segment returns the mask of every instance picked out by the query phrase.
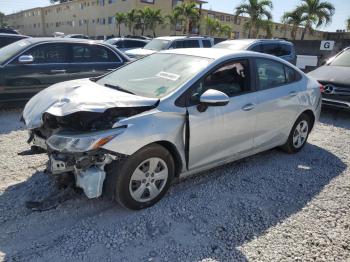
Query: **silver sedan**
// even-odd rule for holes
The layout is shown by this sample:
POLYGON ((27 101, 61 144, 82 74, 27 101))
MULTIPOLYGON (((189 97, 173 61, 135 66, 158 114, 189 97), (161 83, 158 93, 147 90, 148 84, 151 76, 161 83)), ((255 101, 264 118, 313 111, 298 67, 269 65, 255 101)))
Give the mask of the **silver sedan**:
POLYGON ((105 194, 129 209, 142 209, 153 205, 162 198, 175 178, 182 177, 276 147, 281 147, 288 153, 295 153, 301 150, 305 144, 309 134, 319 117, 321 105, 320 85, 288 62, 273 56, 247 51, 237 52, 221 49, 178 49, 157 53, 129 64, 101 77, 59 83, 44 90, 31 99, 24 109, 23 118, 30 132, 30 141, 33 150, 46 150, 49 157, 48 169, 54 174, 69 174, 75 177, 76 186, 82 188, 89 199, 105 194))

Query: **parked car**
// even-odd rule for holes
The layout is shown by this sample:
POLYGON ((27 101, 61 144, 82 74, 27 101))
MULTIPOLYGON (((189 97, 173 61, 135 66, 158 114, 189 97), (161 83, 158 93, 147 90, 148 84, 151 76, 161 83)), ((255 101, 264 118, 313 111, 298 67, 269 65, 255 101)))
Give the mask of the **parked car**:
POLYGON ((16 30, 8 27, 4 27, 0 28, 0 33, 13 34, 18 34, 20 33, 16 30))
POLYGON ((28 38, 28 36, 21 35, 17 34, 10 34, 0 33, 0 48, 1 48, 8 45, 25 38, 28 38))
POLYGON ((322 102, 323 106, 326 106, 341 109, 345 109, 350 110, 350 46, 339 53, 335 56, 328 60, 326 64, 313 71, 307 74, 311 77, 314 78, 324 86, 322 94, 322 102))
POLYGON ((168 36, 166 37, 160 37, 152 39, 149 43, 142 48, 131 50, 125 52, 129 57, 134 58, 140 58, 154 53, 163 50, 171 49, 188 48, 208 48, 212 47, 214 43, 212 38, 204 37, 198 37, 176 36, 168 36))
POLYGON ((0 105, 4 106, 26 101, 36 93, 50 85, 67 80, 74 79, 100 76, 119 67, 130 60, 123 53, 109 45, 91 41, 67 38, 27 38, 14 43, 0 49, 0 105))
POLYGON ((78 80, 61 83, 46 89, 35 96, 28 102, 23 112, 23 119, 31 134, 32 143, 47 150, 50 161, 48 169, 55 174, 70 172, 75 177, 76 185, 82 188, 89 199, 97 197, 104 192, 127 208, 139 209, 151 206, 163 197, 174 178, 201 171, 281 145, 289 153, 299 152, 306 143, 308 136, 319 116, 321 104, 320 83, 309 78, 300 70, 281 59, 269 55, 250 52, 233 52, 229 50, 195 48, 163 51, 133 62, 107 75, 98 78, 78 80))
POLYGON ((241 40, 229 40, 221 42, 215 45, 214 44, 214 48, 221 48, 233 50, 245 50, 258 52, 273 55, 281 58, 295 65, 296 63, 296 52, 293 43, 284 40, 276 39, 243 39, 241 40))
POLYGON ((89 39, 89 37, 85 35, 79 34, 69 34, 62 37, 66 38, 70 38, 83 39, 89 39))
POLYGON ((112 38, 107 40, 106 39, 105 43, 115 46, 115 47, 124 52, 130 50, 139 48, 143 48, 149 41, 148 40, 144 40, 128 38, 112 38))

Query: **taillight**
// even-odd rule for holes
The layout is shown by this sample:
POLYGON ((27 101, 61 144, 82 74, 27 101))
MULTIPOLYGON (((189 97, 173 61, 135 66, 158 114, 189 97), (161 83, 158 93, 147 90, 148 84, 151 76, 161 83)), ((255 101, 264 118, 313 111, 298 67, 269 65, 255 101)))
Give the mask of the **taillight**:
POLYGON ((324 91, 324 87, 321 83, 319 87, 321 92, 322 94, 324 91))

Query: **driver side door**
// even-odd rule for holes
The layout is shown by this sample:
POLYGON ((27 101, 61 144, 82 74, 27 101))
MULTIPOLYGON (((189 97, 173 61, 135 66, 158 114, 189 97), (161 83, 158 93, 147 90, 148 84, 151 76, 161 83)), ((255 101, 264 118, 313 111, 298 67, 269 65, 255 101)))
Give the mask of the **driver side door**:
POLYGON ((202 167, 208 165, 226 161, 249 153, 253 147, 253 141, 256 119, 254 109, 256 102, 253 81, 251 81, 251 62, 247 59, 239 59, 224 63, 217 67, 196 84, 190 94, 190 101, 197 100, 193 105, 187 107, 189 124, 189 141, 188 166, 190 170, 202 167), (229 103, 224 106, 207 106, 200 103, 200 96, 209 89, 214 89, 225 93, 229 98, 229 103))

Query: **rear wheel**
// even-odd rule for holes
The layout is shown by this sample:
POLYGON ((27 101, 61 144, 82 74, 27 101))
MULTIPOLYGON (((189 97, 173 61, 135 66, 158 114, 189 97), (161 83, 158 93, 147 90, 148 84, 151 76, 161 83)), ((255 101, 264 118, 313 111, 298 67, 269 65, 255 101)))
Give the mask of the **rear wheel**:
POLYGON ((294 125, 291 131, 287 141, 282 147, 283 150, 288 153, 296 153, 300 151, 305 145, 309 135, 311 128, 311 121, 308 115, 304 114, 302 114, 297 120, 294 125))
POLYGON ((131 156, 121 161, 112 163, 108 170, 106 183, 112 183, 112 185, 105 185, 105 188, 112 188, 115 200, 123 206, 127 208, 136 210, 149 207, 155 204, 164 196, 168 189, 174 176, 174 162, 170 153, 163 147, 157 144, 153 144, 140 150, 131 156))

